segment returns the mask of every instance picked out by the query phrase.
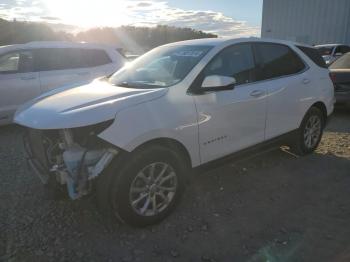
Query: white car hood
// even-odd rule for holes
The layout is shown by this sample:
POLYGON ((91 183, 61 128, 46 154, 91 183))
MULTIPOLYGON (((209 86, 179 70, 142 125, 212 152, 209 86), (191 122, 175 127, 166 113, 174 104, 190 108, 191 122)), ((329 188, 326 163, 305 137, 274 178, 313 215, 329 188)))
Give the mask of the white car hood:
POLYGON ((167 92, 167 88, 147 89, 137 89, 114 86, 105 81, 96 80, 90 83, 80 86, 57 89, 47 93, 25 104, 17 110, 14 118, 14 122, 20 125, 36 129, 58 129, 80 127, 95 124, 109 120, 114 119, 116 114, 121 110, 130 106, 149 101, 161 97, 167 92))

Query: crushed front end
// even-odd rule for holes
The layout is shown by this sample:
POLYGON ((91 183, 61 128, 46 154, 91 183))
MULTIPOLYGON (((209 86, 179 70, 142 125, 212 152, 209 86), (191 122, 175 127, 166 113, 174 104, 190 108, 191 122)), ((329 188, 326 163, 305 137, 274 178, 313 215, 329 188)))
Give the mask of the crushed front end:
POLYGON ((62 185, 66 184, 68 193, 71 199, 77 199, 92 192, 92 180, 100 175, 102 172, 118 154, 120 150, 96 136, 110 125, 113 121, 108 121, 99 124, 78 128, 54 130, 46 130, 28 129, 27 133, 24 137, 24 144, 28 156, 27 159, 29 165, 39 177, 41 181, 45 184, 53 180, 62 185))

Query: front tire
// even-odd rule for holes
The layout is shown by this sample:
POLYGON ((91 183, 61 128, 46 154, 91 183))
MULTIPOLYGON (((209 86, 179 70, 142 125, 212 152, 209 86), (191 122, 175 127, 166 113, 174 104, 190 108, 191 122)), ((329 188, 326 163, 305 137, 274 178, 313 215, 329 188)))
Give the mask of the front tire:
POLYGON ((315 151, 319 144, 322 138, 325 121, 324 117, 320 109, 316 107, 312 107, 306 114, 296 134, 293 144, 291 145, 292 149, 296 153, 300 155, 304 155, 309 154, 315 151))
POLYGON ((109 193, 100 192, 100 195, 105 195, 108 199, 102 200, 109 203, 109 206, 114 216, 123 222, 135 226, 145 226, 158 223, 169 215, 179 201, 184 192, 185 184, 185 177, 187 169, 186 162, 178 153, 162 146, 158 145, 153 145, 135 152, 131 154, 127 161, 121 166, 117 164, 107 170, 110 183, 106 186, 109 193))

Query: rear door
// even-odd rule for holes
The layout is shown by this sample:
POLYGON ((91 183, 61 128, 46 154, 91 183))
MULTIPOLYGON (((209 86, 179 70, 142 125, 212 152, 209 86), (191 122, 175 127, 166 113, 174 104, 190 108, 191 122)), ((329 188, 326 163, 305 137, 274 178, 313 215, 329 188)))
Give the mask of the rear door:
POLYGON ((308 75, 306 71, 307 67, 298 55, 289 47, 285 45, 272 43, 255 43, 254 47, 257 66, 257 80, 266 86, 268 95, 267 98, 266 139, 273 138, 298 128, 299 122, 306 107, 302 104, 308 102, 308 91, 312 86, 312 80, 308 75))
POLYGON ((0 56, 0 124, 8 123, 12 122, 13 115, 18 107, 24 103, 40 95, 40 86, 38 73, 33 71, 33 56, 31 51, 13 51, 0 56))
POLYGON ((93 77, 89 69, 85 64, 85 62, 82 58, 81 49, 75 48, 44 48, 35 50, 35 64, 36 70, 40 72, 40 81, 42 92, 46 92, 53 89, 64 86, 78 84, 83 81, 88 81, 94 78, 93 77))

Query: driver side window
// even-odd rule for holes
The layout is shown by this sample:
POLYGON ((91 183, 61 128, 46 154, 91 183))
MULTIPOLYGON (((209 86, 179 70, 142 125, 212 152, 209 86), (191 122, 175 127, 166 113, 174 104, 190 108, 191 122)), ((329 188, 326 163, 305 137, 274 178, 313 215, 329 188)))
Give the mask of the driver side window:
POLYGON ((226 48, 219 53, 207 66, 204 71, 204 76, 217 75, 223 76, 234 77, 237 85, 249 83, 254 81, 254 75, 255 65, 253 56, 252 47, 250 44, 238 44, 226 48))

